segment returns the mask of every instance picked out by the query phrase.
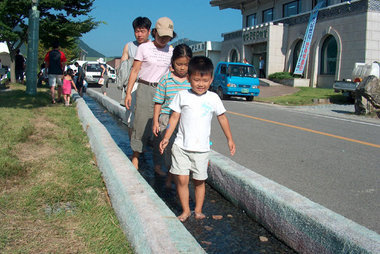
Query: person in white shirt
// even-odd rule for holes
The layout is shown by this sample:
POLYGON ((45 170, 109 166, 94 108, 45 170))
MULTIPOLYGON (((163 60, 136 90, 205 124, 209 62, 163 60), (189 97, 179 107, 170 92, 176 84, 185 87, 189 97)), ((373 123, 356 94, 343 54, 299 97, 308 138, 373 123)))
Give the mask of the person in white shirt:
POLYGON ((136 103, 134 111, 135 115, 133 122, 132 131, 130 141, 131 147, 133 152, 131 162, 138 169, 139 156, 143 151, 144 148, 152 138, 152 123, 154 106, 153 97, 155 93, 158 82, 162 76, 169 72, 170 63, 173 51, 173 47, 167 44, 177 35, 174 32, 174 26, 172 20, 166 17, 162 17, 157 20, 155 27, 152 31, 153 41, 146 42, 138 46, 137 50, 127 85, 127 90, 125 100, 125 105, 128 110, 131 108, 132 96, 131 94, 136 80, 139 84, 136 92, 136 103))
POLYGON ((214 114, 217 115, 217 118, 226 137, 231 155, 235 155, 235 144, 233 140, 228 120, 225 114, 225 109, 222 102, 216 93, 208 91, 213 79, 213 64, 209 58, 202 56, 196 56, 191 59, 188 66, 188 73, 191 89, 179 91, 169 106, 173 111, 170 118, 167 130, 160 144, 160 151, 162 154, 169 143, 170 138, 179 121, 178 132, 172 150, 172 165, 170 171, 176 177, 177 191, 183 211, 178 217, 180 221, 184 222, 190 217, 191 213, 189 205, 189 176, 191 171, 195 189, 195 209, 194 211, 196 219, 204 219, 205 215, 202 213, 202 209, 205 195, 205 180, 207 179, 208 157, 210 149, 210 139, 211 121, 214 114))

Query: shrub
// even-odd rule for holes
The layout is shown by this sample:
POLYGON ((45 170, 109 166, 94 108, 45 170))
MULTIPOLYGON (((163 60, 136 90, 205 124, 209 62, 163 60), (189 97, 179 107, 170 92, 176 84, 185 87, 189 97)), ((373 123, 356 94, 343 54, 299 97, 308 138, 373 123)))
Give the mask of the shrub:
POLYGON ((292 73, 286 72, 275 72, 277 73, 273 73, 268 76, 269 79, 271 80, 275 80, 290 79, 294 79, 294 77, 290 74, 292 73))

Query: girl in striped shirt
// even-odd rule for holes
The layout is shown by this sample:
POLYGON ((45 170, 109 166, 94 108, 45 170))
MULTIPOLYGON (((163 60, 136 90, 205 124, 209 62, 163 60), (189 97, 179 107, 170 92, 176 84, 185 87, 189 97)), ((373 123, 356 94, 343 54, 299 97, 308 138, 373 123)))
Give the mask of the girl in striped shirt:
MULTIPOLYGON (((152 130, 155 137, 154 142, 153 160, 155 173, 163 177, 165 174, 161 169, 162 162, 169 171, 171 164, 171 147, 175 139, 176 135, 172 135, 168 146, 163 155, 160 154, 159 149, 159 144, 165 133, 169 120, 171 112, 169 105, 172 100, 177 93, 182 90, 191 88, 190 84, 187 78, 188 64, 192 56, 192 52, 189 46, 185 44, 180 44, 174 48, 171 60, 171 71, 160 79, 153 100, 154 104, 154 110, 152 130)), ((171 187, 172 177, 169 172, 166 183, 166 187, 171 187)))

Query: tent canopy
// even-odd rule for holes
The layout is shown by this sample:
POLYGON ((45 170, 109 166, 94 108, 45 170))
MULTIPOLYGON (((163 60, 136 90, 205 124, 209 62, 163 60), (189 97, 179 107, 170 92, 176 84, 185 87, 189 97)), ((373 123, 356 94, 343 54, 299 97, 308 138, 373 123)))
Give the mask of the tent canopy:
POLYGON ((0 43, 0 56, 1 64, 6 66, 10 66, 11 62, 10 59, 9 50, 6 44, 7 43, 1 42, 0 43))

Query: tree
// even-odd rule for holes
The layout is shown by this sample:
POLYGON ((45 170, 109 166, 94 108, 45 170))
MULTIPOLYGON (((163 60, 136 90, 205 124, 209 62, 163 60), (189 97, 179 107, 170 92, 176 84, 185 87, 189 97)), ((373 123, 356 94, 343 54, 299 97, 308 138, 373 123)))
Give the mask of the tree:
MULTIPOLYGON (((40 23, 39 34, 40 40, 45 48, 49 48, 53 41, 58 40, 62 48, 66 48, 75 49, 79 37, 97 27, 100 23, 88 14, 92 10, 93 0, 39 0, 38 9, 40 12, 40 23)), ((15 82, 14 67, 14 61, 17 49, 27 42, 28 34, 28 19, 29 11, 32 5, 32 0, 0 0, 0 41, 5 41, 8 46, 10 53, 11 63, 12 82, 15 82)))

